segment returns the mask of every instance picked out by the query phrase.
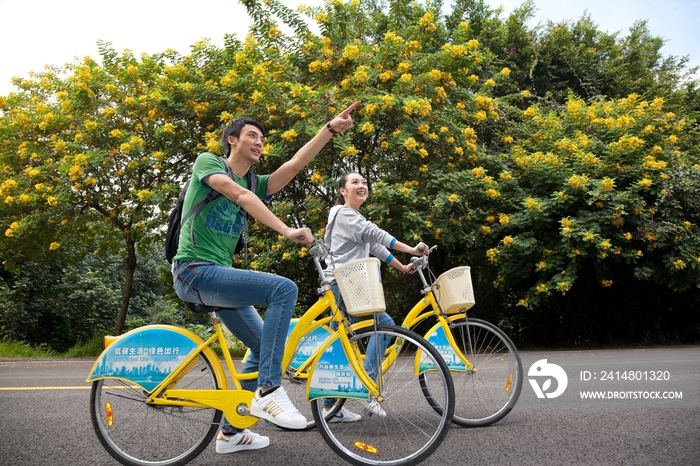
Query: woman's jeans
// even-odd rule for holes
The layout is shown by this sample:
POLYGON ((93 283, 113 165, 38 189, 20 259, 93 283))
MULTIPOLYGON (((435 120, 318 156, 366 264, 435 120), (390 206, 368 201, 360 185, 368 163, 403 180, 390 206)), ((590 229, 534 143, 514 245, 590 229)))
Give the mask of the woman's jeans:
MULTIPOLYGON (((223 308, 217 312, 220 321, 251 351, 241 373, 258 372, 258 380, 242 381, 243 389, 254 391, 259 387, 273 387, 281 385, 282 359, 290 321, 298 293, 297 286, 289 279, 272 274, 221 266, 213 262, 197 261, 174 261, 173 268, 174 288, 178 296, 184 301, 223 308), (267 306, 264 322, 254 307, 256 305, 267 306)), ((222 428, 225 432, 236 431, 225 419, 222 423, 222 428)))
MULTIPOLYGON (((383 355, 390 341, 390 337, 386 336, 380 337, 379 348, 377 348, 377 337, 371 336, 367 344, 364 368, 370 378, 374 380, 376 379, 381 362, 376 356, 378 354, 383 355)), ((333 281, 331 288, 337 304, 339 308, 346 312, 346 308, 337 283, 333 281)), ((376 314, 377 320, 377 325, 395 325, 395 323, 388 313, 384 312, 376 314)), ((374 315, 366 315, 368 316, 356 317, 350 316, 351 323, 368 319, 372 319, 374 315)), ((324 399, 324 406, 329 407, 335 403, 335 399, 324 399)), ((334 331, 337 327, 337 322, 332 322, 331 326, 334 331)))

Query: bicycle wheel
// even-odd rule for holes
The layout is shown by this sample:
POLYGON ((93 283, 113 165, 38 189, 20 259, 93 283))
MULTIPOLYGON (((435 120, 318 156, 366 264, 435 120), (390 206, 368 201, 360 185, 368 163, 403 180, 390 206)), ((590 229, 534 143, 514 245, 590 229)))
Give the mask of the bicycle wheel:
MULTIPOLYGON (((437 351, 422 337, 411 331, 398 326, 381 326, 377 327, 376 336, 385 336, 391 339, 389 354, 395 355, 396 359, 383 372, 380 388, 380 397, 371 401, 375 404, 371 406, 366 399, 345 399, 343 404, 338 402, 335 409, 342 407, 363 417, 357 422, 335 422, 333 417, 326 418, 322 416, 323 398, 311 402, 313 415, 320 432, 327 444, 346 461, 356 465, 412 465, 420 463, 438 448, 448 432, 454 410, 454 393, 452 383, 447 367, 437 351), (416 371, 418 361, 424 369, 427 364, 428 371, 419 376, 416 371), (429 397, 424 394, 424 390, 430 390, 429 397), (393 346, 398 342, 402 347, 393 346), (431 406, 427 399, 436 406, 431 406)), ((366 351, 368 340, 375 332, 373 328, 364 328, 349 337, 362 355, 366 351)))
MULTIPOLYGON (((196 408, 172 406, 154 406, 146 403, 148 395, 142 388, 126 380, 104 379, 93 382, 90 401, 91 416, 93 427, 103 447, 120 463, 133 466, 157 465, 164 466, 184 465, 201 453, 216 434, 223 412, 209 408, 196 408)), ((172 388, 185 389, 219 389, 210 361, 201 353, 172 388)))
POLYGON ((514 345, 507 335, 493 324, 479 319, 469 319, 451 322, 450 329, 460 351, 474 367, 465 371, 452 371, 456 400, 456 406, 453 420, 456 424, 467 427, 478 427, 490 425, 504 418, 514 407, 521 392, 523 380, 523 372, 521 359, 514 345))

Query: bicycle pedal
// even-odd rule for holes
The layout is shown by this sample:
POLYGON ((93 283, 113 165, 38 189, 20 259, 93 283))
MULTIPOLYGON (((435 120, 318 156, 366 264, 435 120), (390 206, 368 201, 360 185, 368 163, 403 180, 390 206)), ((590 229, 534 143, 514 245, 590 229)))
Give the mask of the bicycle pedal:
POLYGON ((236 413, 241 416, 251 415, 250 414, 250 408, 246 405, 243 402, 236 407, 236 413))

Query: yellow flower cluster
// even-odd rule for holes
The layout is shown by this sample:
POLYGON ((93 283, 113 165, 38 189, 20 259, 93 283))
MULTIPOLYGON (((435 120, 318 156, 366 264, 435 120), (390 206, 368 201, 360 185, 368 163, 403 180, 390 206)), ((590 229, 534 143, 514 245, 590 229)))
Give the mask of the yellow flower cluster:
MULTIPOLYGON (((662 170, 667 167, 667 162, 663 161, 656 160, 652 155, 647 155, 643 164, 643 169, 656 170, 662 170)), ((658 148, 658 146, 655 146, 654 149, 658 148)))
POLYGON ((490 263, 494 263, 497 259, 500 252, 497 248, 492 248, 486 251, 486 255, 490 263))
POLYGON ((562 226, 566 228, 570 228, 574 226, 575 223, 567 217, 566 218, 562 218, 560 222, 562 226))
POLYGON ((13 179, 6 179, 0 186, 0 195, 5 195, 12 189, 17 187, 18 183, 13 179))
POLYGON ((614 180, 608 177, 604 177, 601 181, 600 185, 603 192, 611 192, 614 186, 614 180))
POLYGON ((15 232, 17 232, 20 228, 20 224, 16 221, 11 223, 10 227, 5 231, 5 236, 8 237, 13 237, 15 232))
POLYGON ((398 44, 403 42, 403 38, 393 32, 386 32, 384 36, 384 41, 387 42, 394 43, 398 44))
POLYGON ((643 146, 644 142, 643 140, 635 136, 628 137, 623 135, 617 142, 610 143, 611 150, 615 153, 623 153, 632 150, 638 149, 643 146))
POLYGON ((324 179, 320 172, 316 170, 317 171, 314 171, 311 177, 311 182, 315 184, 318 184, 323 183, 324 179))
POLYGON ((381 108, 384 109, 388 109, 393 108, 396 104, 396 98, 392 95, 381 95, 377 98, 382 102, 381 108))
POLYGON ((368 78, 368 74, 365 66, 360 66, 355 72, 353 76, 354 81, 359 84, 363 84, 367 82, 368 78))
POLYGON ((572 188, 577 189, 581 189, 585 187, 589 180, 588 176, 586 175, 573 175, 569 178, 568 183, 572 188))
POLYGON ((536 167, 542 165, 546 165, 552 167, 556 167, 562 165, 561 159, 556 155, 550 152, 544 154, 541 152, 536 152, 532 154, 517 155, 514 160, 519 167, 536 167))
POLYGON ((542 207, 541 203, 531 197, 527 197, 523 202, 530 212, 537 211, 541 211, 542 207))
POLYGON ((419 25, 423 27, 426 32, 434 32, 437 28, 434 23, 435 15, 431 12, 427 12, 419 21, 419 25))
POLYGON ((281 134, 281 137, 286 140, 290 142, 294 141, 297 137, 298 136, 297 132, 293 129, 291 129, 281 134))
POLYGON ((413 115, 418 115, 424 117, 428 115, 432 109, 430 102, 424 98, 419 99, 415 99, 407 100, 404 109, 405 113, 410 116, 413 115))
POLYGON ((411 151, 415 150, 418 146, 418 145, 417 141, 412 137, 410 137, 404 141, 403 146, 406 150, 411 151))
POLYGON ((501 196, 501 193, 498 191, 492 188, 489 188, 485 193, 486 197, 487 197, 491 199, 495 199, 501 196))
POLYGON ((381 82, 385 82, 393 78, 394 76, 394 72, 390 70, 388 70, 378 75, 378 77, 381 82))

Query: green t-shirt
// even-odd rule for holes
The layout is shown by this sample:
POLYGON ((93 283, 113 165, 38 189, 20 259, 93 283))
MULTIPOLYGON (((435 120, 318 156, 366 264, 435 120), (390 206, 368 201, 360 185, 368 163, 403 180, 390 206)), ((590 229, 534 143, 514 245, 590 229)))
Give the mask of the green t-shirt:
MULTIPOLYGON (((221 195, 216 199, 208 203, 198 216, 193 227, 193 217, 189 218, 181 228, 178 251, 173 260, 187 261, 200 260, 213 262, 227 267, 231 266, 235 248, 244 227, 243 211, 240 206, 221 195), (194 228, 196 249, 190 241, 190 228, 194 228)), ((205 152, 199 155, 195 162, 189 186, 185 196, 183 207, 183 218, 195 206, 204 199, 211 189, 206 183, 206 178, 211 175, 219 173, 226 174, 225 166, 220 158, 213 154, 205 152)), ((269 175, 255 175, 258 179, 256 194, 260 199, 265 200, 269 175)), ((240 185, 247 189, 248 185, 246 178, 240 179, 233 173, 233 180, 240 185)))

